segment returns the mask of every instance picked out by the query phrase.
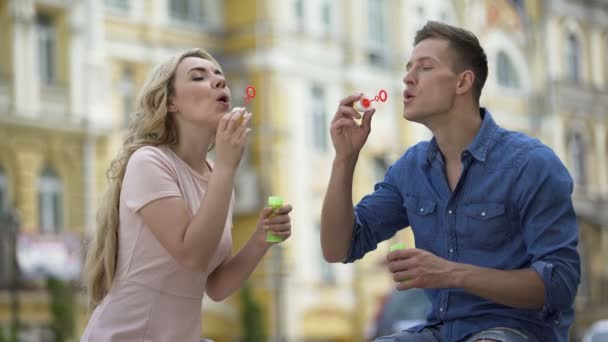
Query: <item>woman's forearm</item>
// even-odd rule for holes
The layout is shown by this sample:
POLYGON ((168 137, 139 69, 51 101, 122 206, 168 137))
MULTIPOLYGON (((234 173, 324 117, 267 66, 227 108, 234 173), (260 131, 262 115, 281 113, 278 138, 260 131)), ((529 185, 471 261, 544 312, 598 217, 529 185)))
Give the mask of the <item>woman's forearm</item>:
POLYGON ((255 269, 258 264, 269 248, 269 244, 258 242, 254 235, 247 243, 237 254, 226 261, 209 276, 207 283, 206 291, 210 298, 216 301, 220 301, 226 298, 242 287, 244 283, 255 269))

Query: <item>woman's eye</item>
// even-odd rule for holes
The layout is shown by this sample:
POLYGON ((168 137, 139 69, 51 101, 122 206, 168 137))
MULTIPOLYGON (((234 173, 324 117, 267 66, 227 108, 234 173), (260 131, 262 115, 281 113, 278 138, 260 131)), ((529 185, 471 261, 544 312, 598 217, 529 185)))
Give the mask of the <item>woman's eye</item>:
POLYGON ((201 76, 197 77, 193 77, 192 80, 196 81, 200 81, 203 80, 203 77, 199 77, 201 76))

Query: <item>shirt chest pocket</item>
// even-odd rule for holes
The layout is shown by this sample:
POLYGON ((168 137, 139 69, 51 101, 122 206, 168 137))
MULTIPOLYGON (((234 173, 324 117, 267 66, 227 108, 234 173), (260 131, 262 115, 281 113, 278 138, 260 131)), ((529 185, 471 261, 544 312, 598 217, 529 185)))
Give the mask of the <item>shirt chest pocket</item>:
POLYGON ((406 208, 409 221, 415 237, 417 246, 422 247, 428 242, 432 241, 436 238, 437 228, 437 213, 436 202, 433 200, 425 199, 413 196, 405 196, 404 201, 404 205, 406 208))
POLYGON ((505 205, 498 203, 481 203, 479 204, 468 204, 463 207, 464 218, 465 218, 464 226, 459 237, 459 240, 469 246, 482 249, 493 249, 502 245, 509 236, 510 226, 505 214, 505 205))

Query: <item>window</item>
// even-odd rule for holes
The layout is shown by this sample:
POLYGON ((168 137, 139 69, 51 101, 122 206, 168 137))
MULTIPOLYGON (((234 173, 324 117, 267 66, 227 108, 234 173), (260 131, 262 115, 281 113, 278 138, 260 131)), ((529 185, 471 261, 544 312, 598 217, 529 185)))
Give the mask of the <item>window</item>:
POLYGON ((583 138, 581 134, 577 132, 572 137, 569 143, 570 160, 572 167, 572 175, 576 186, 577 185, 585 185, 586 181, 586 158, 585 154, 586 152, 585 143, 583 138))
POLYGON ((566 46, 566 55, 567 71, 569 79, 577 82, 581 80, 580 65, 580 44, 578 38, 573 33, 569 33, 567 37, 566 46))
POLYGON ((130 4, 129 0, 105 0, 105 2, 106 6, 111 8, 114 9, 125 12, 128 12, 130 8, 130 4))
POLYGON ((0 217, 8 208, 8 182, 6 174, 3 168, 1 166, 0 169, 0 217))
POLYGON ((520 88, 520 82, 515 68, 512 61, 509 57, 504 51, 500 51, 497 56, 497 72, 498 84, 504 87, 513 88, 520 88))
POLYGON ((326 116, 325 99, 324 90, 318 86, 313 86, 311 92, 312 114, 311 116, 312 120, 312 132, 313 144, 317 151, 322 152, 327 152, 328 142, 327 136, 328 132, 328 124, 326 116))
POLYGON ((331 31, 331 9, 330 4, 328 0, 324 0, 322 4, 321 12, 322 24, 324 28, 324 32, 328 35, 331 31))
POLYGON ((181 21, 196 23, 200 23, 204 20, 204 15, 203 0, 170 0, 170 8, 169 10, 171 18, 181 21))
POLYGON ((43 84, 53 84, 56 80, 55 70, 56 48, 56 36, 54 18, 45 14, 39 14, 36 19, 36 28, 38 56, 39 75, 40 79, 43 84))
POLYGON ((320 244, 320 237, 321 229, 320 224, 316 224, 316 231, 318 234, 318 240, 316 244, 318 251, 319 268, 319 272, 320 282, 325 285, 336 285, 336 280, 335 271, 332 265, 325 260, 323 256, 322 250, 320 244))
POLYGON ((127 127, 130 121, 130 116, 133 111, 134 103, 134 82, 133 71, 131 67, 126 67, 123 69, 122 78, 119 83, 119 87, 122 108, 123 118, 123 126, 127 127))
POLYGON ((386 27, 387 17, 385 9, 386 8, 384 0, 369 0, 368 5, 369 5, 368 12, 368 29, 370 46, 370 50, 368 54, 368 59, 371 64, 382 66, 387 64, 386 55, 386 27))
POLYGON ((295 0, 294 5, 294 12, 296 24, 296 28, 300 31, 304 29, 304 1, 302 0, 295 0))
POLYGON ((46 167, 40 176, 38 185, 39 191, 38 199, 39 209, 39 224, 41 232, 46 234, 59 233, 63 227, 62 188, 61 182, 53 169, 46 167))

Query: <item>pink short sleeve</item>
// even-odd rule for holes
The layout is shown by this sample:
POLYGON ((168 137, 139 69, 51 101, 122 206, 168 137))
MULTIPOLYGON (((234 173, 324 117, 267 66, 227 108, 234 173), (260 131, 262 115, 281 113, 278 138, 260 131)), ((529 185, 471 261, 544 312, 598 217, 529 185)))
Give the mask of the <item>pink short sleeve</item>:
POLYGON ((128 162, 122 186, 122 198, 129 209, 136 212, 148 203, 161 198, 177 196, 182 197, 178 184, 176 170, 169 158, 157 148, 147 146, 139 149, 133 153, 128 162))

